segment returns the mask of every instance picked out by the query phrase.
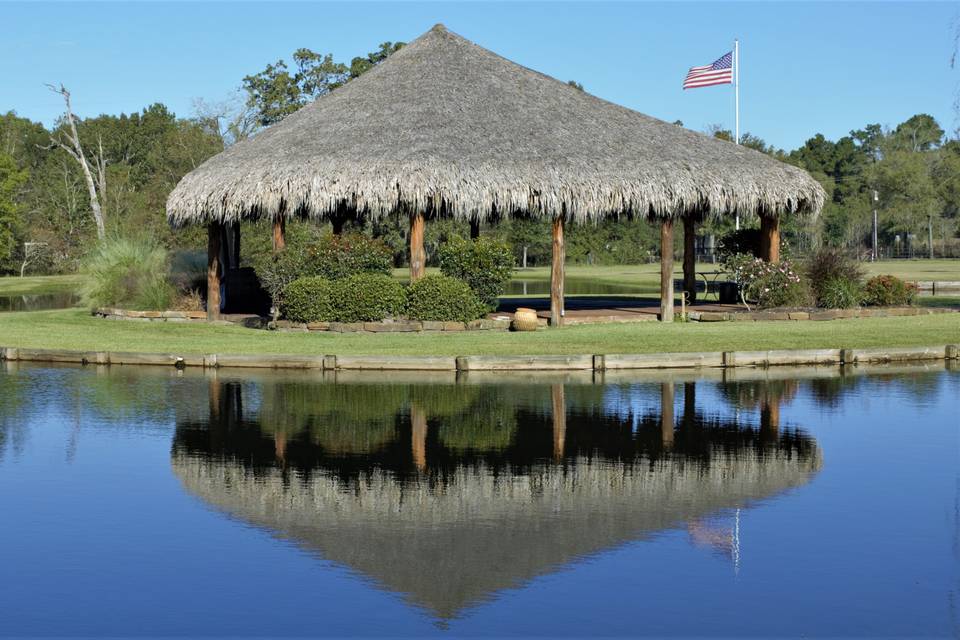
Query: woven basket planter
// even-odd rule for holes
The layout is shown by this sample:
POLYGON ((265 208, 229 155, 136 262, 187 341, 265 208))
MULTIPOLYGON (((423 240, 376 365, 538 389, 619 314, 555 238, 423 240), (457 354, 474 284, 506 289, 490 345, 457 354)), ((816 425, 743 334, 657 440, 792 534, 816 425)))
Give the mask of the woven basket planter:
POLYGON ((512 324, 512 329, 516 331, 536 331, 539 325, 538 318, 535 310, 528 308, 517 308, 512 324))

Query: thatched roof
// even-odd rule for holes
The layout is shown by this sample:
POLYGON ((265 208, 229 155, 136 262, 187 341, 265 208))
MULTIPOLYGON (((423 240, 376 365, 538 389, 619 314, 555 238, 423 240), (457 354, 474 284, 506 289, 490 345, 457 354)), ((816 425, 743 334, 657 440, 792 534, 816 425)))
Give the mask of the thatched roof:
POLYGON ((594 97, 557 80, 511 62, 437 25, 369 72, 298 111, 281 122, 211 158, 182 179, 167 201, 168 218, 174 225, 220 220, 304 215, 319 219, 348 210, 373 218, 412 210, 477 220, 519 212, 582 221, 607 215, 676 216, 692 213, 715 215, 736 212, 742 215, 819 212, 825 192, 806 172, 760 153, 700 134, 594 97))

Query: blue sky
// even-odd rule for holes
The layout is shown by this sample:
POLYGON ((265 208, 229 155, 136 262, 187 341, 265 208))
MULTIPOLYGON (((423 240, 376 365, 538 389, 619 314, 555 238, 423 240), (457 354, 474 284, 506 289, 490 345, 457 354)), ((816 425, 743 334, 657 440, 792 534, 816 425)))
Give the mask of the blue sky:
POLYGON ((592 94, 669 121, 678 120, 699 131, 712 123, 733 127, 733 90, 726 86, 683 91, 680 85, 688 67, 709 63, 730 49, 735 36, 742 42, 741 128, 789 150, 820 131, 833 139, 873 121, 892 126, 919 112, 932 113, 948 131, 955 127, 953 102, 960 71, 949 69, 958 6, 946 3, 746 3, 541 2, 237 3, 36 3, 0 3, 0 111, 14 110, 21 115, 50 125, 63 106, 43 84, 63 82, 73 93, 76 111, 82 116, 136 111, 153 102, 163 102, 183 117, 191 115, 193 98, 222 101, 238 88, 243 77, 303 46, 347 61, 387 40, 412 40, 436 22, 510 59, 563 80, 576 79, 592 94))

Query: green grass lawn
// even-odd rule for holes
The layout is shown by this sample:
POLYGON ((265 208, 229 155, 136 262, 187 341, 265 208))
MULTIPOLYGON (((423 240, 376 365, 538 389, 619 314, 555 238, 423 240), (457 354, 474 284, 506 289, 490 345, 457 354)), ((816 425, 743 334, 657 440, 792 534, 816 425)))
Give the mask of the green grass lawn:
POLYGON ((193 354, 218 353, 330 354, 343 355, 523 355, 629 353, 817 348, 846 348, 936 345, 960 343, 960 314, 815 322, 687 323, 662 324, 654 322, 576 326, 525 333, 481 332, 406 334, 281 333, 219 325, 109 321, 92 317, 82 309, 52 311, 0 313, 0 346, 112 351, 134 351, 193 354))
POLYGON ((30 276, 22 278, 13 276, 9 277, 0 277, 0 296, 52 294, 78 292, 82 280, 82 276, 75 274, 71 275, 43 276, 30 276))

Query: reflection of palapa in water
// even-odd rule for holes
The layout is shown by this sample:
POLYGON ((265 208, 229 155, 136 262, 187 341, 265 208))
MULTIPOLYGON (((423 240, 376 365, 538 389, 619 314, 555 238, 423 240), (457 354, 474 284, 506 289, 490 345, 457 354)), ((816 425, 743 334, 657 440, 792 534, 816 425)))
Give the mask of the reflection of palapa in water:
POLYGON ((275 466, 255 469, 235 453, 207 455, 177 445, 173 455, 173 469, 189 491, 229 514, 279 533, 335 561, 374 578, 390 589, 407 594, 410 600, 445 618, 500 591, 591 554, 730 508, 766 498, 804 483, 820 466, 820 453, 810 440, 802 446, 787 438, 763 446, 756 440, 745 441, 739 448, 717 443, 710 445, 708 460, 684 456, 681 442, 668 455, 617 459, 580 449, 558 461, 544 455, 531 465, 513 466, 476 459, 448 468, 442 474, 407 477, 390 469, 370 468, 350 477, 320 468, 301 474, 275 466))

